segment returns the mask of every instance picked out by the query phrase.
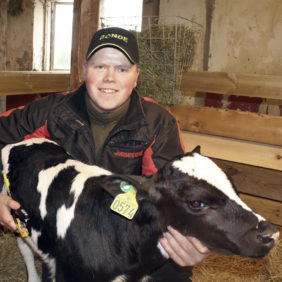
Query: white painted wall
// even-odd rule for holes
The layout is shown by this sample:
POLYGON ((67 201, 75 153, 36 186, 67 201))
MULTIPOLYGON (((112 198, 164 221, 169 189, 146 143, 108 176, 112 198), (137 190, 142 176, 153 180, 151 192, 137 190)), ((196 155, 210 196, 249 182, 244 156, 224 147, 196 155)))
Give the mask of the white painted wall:
MULTIPOLYGON (((212 19, 210 39, 210 45, 209 70, 214 71, 223 71, 277 75, 282 75, 282 0, 215 0, 215 4, 212 19)), ((203 25, 205 33, 206 0, 160 0, 160 15, 171 16, 180 16, 192 19, 203 25)))
POLYGON ((215 0, 215 6, 210 45, 211 55, 209 62, 209 70, 216 71, 226 71, 278 75, 282 75, 282 0, 238 0, 234 1, 226 0, 215 0))

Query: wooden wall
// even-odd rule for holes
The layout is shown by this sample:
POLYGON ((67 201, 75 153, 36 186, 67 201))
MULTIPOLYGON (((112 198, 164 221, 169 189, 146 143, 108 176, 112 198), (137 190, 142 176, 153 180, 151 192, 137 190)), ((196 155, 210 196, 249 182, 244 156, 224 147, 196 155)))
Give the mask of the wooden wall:
MULTIPOLYGON (((170 109, 179 122, 181 128, 185 146, 188 152, 198 145, 201 145, 202 153, 207 156, 212 157, 233 179, 241 196, 249 206, 276 224, 282 226, 282 116, 274 116, 231 110, 183 105, 174 105, 170 109)), ((195 92, 206 92, 218 94, 237 94, 243 96, 282 99, 282 76, 255 75, 228 73, 220 72, 188 71, 183 73, 182 84, 182 90, 189 95, 195 92)))

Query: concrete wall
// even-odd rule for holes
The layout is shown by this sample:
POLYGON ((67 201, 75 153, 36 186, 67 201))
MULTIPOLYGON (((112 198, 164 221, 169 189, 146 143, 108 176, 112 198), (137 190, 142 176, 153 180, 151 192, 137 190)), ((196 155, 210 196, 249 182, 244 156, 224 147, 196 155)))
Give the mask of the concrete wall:
POLYGON ((32 70, 33 41, 33 1, 29 0, 23 0, 23 11, 21 14, 14 16, 8 15, 7 22, 7 49, 6 71, 32 70))
POLYGON ((282 75, 282 1, 280 0, 181 0, 160 0, 160 15, 172 16, 176 15, 192 19, 203 25, 203 45, 205 39, 209 38, 208 70, 215 71, 224 71, 278 75, 282 75), (211 20, 210 27, 207 19, 207 13, 209 4, 214 6, 211 12, 211 20), (211 32, 207 38, 206 32, 210 28, 211 32))
POLYGON ((211 38, 210 43, 210 52, 209 69, 215 71, 226 71, 278 75, 282 75, 282 0, 238 0, 234 1, 222 0, 216 0, 213 14, 211 38))

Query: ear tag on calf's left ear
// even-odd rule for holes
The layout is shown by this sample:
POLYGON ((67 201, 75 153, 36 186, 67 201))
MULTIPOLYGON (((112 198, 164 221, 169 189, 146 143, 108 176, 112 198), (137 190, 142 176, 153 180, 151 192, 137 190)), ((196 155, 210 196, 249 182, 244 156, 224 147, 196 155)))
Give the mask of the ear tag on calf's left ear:
POLYGON ((117 213, 128 219, 132 219, 137 211, 138 209, 138 204, 136 199, 136 195, 137 193, 136 188, 132 185, 124 181, 123 180, 120 184, 120 188, 124 193, 119 194, 117 195, 112 203, 110 208, 117 213))

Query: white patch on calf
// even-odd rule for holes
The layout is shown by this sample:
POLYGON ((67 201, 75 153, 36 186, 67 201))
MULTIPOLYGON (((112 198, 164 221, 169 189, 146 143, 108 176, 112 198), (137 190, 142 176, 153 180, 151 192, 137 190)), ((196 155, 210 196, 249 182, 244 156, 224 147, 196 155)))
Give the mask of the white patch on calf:
POLYGON ((76 204, 79 196, 83 190, 85 181, 88 179, 88 175, 86 175, 79 173, 75 178, 72 185, 70 192, 74 194, 74 200, 72 206, 68 207, 67 209, 65 205, 63 205, 58 209, 57 216, 57 224, 56 222, 57 228, 57 233, 58 237, 64 238, 67 230, 70 225, 70 224, 74 217, 74 213, 76 204))
POLYGON ((31 248, 27 245, 29 244, 25 243, 21 237, 17 237, 17 240, 18 246, 22 255, 27 269, 28 277, 28 282, 39 282, 41 281, 38 274, 35 266, 33 250, 32 252, 31 248))
POLYGON ((161 254, 164 258, 169 259, 169 255, 168 254, 162 246, 160 242, 158 242, 157 247, 161 253, 161 254))
POLYGON ((193 155, 183 157, 179 160, 173 162, 172 166, 178 169, 182 172, 187 174, 200 180, 203 180, 210 184, 225 194, 229 198, 245 209, 251 212, 256 215, 259 221, 264 221, 265 219, 261 216, 253 212, 238 196, 234 190, 231 183, 225 174, 212 160, 197 153, 193 153, 193 155))
POLYGON ((43 261, 47 264, 51 274, 52 281, 56 281, 54 280, 56 268, 55 258, 50 258, 48 254, 44 253, 40 250, 38 248, 38 237, 41 236, 41 232, 39 232, 33 229, 31 229, 31 237, 28 237, 24 239, 24 240, 29 247, 36 253, 41 257, 42 261, 43 261))
POLYGON ((88 178, 91 177, 104 175, 108 175, 113 174, 106 170, 96 166, 85 165, 85 164, 76 161, 72 161, 75 168, 79 173, 75 178, 71 187, 70 193, 74 194, 74 201, 71 207, 66 208, 64 204, 58 209, 57 216, 57 233, 58 237, 64 238, 67 231, 74 217, 74 213, 76 204, 79 196, 84 188, 84 185, 88 178))
POLYGON ((69 167, 73 167, 79 172, 84 174, 86 178, 93 176, 107 175, 111 174, 110 172, 106 170, 96 166, 92 166, 81 163, 81 162, 70 159, 65 162, 49 168, 40 172, 38 178, 38 184, 37 189, 38 191, 41 195, 39 208, 42 220, 43 220, 47 213, 46 206, 46 199, 48 194, 48 190, 50 187, 50 185, 56 176, 63 170, 69 167))
POLYGON ((120 275, 118 276, 113 280, 109 282, 126 282, 127 280, 127 276, 125 275, 120 275))

